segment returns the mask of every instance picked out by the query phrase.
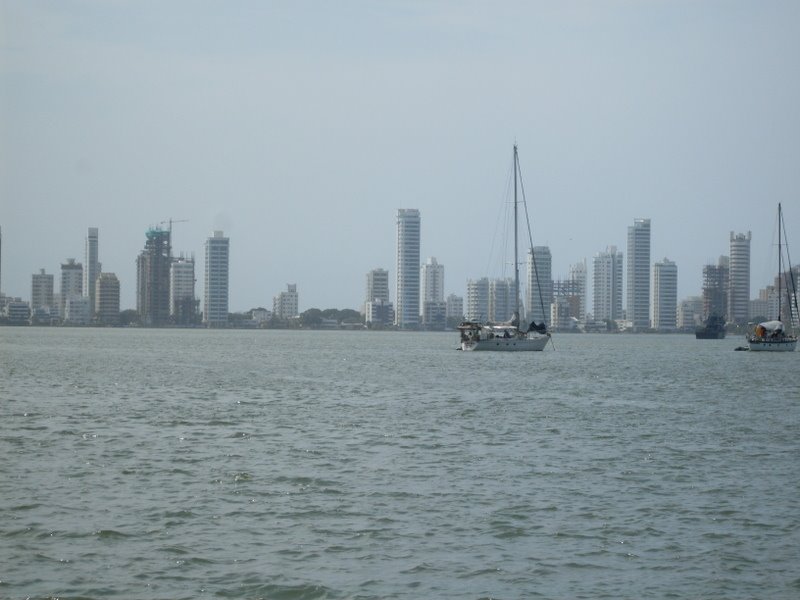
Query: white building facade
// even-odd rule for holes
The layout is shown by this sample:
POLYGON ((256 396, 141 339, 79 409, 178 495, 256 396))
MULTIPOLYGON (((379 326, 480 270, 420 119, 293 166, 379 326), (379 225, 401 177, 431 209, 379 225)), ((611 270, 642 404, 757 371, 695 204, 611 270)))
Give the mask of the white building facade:
POLYGON ((109 325, 113 325, 119 323, 120 307, 120 283, 117 277, 114 273, 103 273, 101 272, 95 282, 95 312, 94 316, 98 323, 109 325))
POLYGON ((467 299, 466 316, 467 320, 480 322, 489 320, 489 278, 482 278, 475 280, 468 280, 467 285, 467 299))
POLYGON ((617 250, 616 246, 608 246, 606 250, 595 255, 593 262, 593 319, 597 321, 616 321, 623 318, 622 304, 623 288, 623 254, 617 250))
POLYGON ((751 232, 748 230, 747 234, 730 232, 729 281, 728 306, 728 320, 738 324, 743 324, 747 322, 749 317, 750 287, 750 252, 751 232))
POLYGON ((195 313, 195 290, 196 276, 194 256, 188 257, 182 255, 173 260, 170 266, 170 316, 173 321, 180 324, 188 324, 194 321, 195 313))
POLYGON ((639 218, 634 220, 634 224, 628 228, 627 252, 628 256, 627 273, 627 303, 626 318, 634 331, 646 329, 650 326, 650 258, 651 236, 651 223, 650 219, 639 218))
POLYGON ((83 272, 83 267, 81 263, 77 263, 74 258, 69 258, 66 263, 62 263, 61 268, 60 307, 60 315, 62 319, 66 319, 66 308, 68 300, 74 296, 82 296, 83 272))
POLYGON ((45 273, 45 269, 40 269, 40 273, 32 275, 31 294, 31 302, 30 306, 33 311, 43 307, 54 308, 54 275, 45 273))
POLYGON ((86 325, 91 322, 90 305, 90 301, 88 296, 76 295, 70 295, 66 301, 65 308, 64 323, 70 325, 86 325))
POLYGON ((418 209, 398 209, 397 216, 397 275, 395 324, 401 328, 415 328, 419 326, 420 314, 420 258, 421 236, 421 218, 418 209))
POLYGON ((278 318, 283 319, 290 319, 299 316, 299 296, 296 284, 287 284, 287 291, 281 292, 273 298, 273 315, 278 318))
POLYGON ((505 278, 501 279, 491 279, 489 289, 489 320, 496 323, 505 322, 512 319, 516 304, 514 299, 515 287, 514 279, 510 278, 505 278))
POLYGON ((389 298, 389 275, 387 269, 377 268, 368 272, 366 276, 366 285, 365 300, 363 312, 366 323, 383 327, 394 324, 395 318, 395 314, 394 307, 389 298))
POLYGON ((430 301, 431 302, 444 302, 444 266, 438 263, 436 257, 429 257, 425 264, 421 265, 421 276, 422 302, 430 301))
POLYGON ((679 330, 690 332, 703 323, 703 298, 699 296, 693 296, 684 299, 679 304, 677 310, 677 326, 679 330))
POLYGON ((574 287, 575 293, 578 297, 578 313, 573 316, 582 321, 586 319, 588 308, 588 273, 586 259, 582 261, 574 264, 570 266, 569 279, 574 287))
POLYGON ((464 310, 464 304, 463 297, 453 294, 449 294, 446 299, 446 316, 447 320, 454 319, 459 321, 463 320, 465 315, 464 310))
POLYGON ((85 243, 85 257, 82 288, 83 294, 90 299, 90 314, 94 316, 95 310, 95 283, 101 271, 101 265, 99 262, 99 229, 95 227, 89 228, 85 243))
POLYGON ((222 231, 214 231, 212 237, 207 238, 205 250, 205 274, 203 322, 209 327, 218 327, 227 325, 228 321, 229 287, 229 238, 225 237, 222 231))
POLYGON ((665 258, 663 260, 654 264, 653 275, 653 304, 652 327, 659 331, 673 331, 677 329, 677 289, 678 273, 676 263, 665 258))
POLYGON ((527 291, 525 303, 527 313, 526 320, 546 323, 550 321, 551 312, 550 307, 553 301, 552 255, 548 246, 536 246, 527 253, 527 291))
POLYGON ((389 275, 387 270, 380 268, 376 268, 368 272, 366 276, 366 287, 365 302, 369 302, 377 299, 388 302, 390 300, 389 291, 389 275))

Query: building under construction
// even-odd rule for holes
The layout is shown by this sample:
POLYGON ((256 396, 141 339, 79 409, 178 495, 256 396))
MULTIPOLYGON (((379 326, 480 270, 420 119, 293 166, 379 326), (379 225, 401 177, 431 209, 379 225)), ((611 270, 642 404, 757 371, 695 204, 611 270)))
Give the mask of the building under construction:
POLYGON ((703 319, 704 321, 713 316, 721 318, 725 320, 728 316, 729 309, 728 302, 729 287, 730 283, 729 264, 728 257, 720 257, 719 261, 717 265, 710 264, 703 266, 703 286, 702 290, 703 298, 703 319))
POLYGON ((168 324, 170 319, 170 282, 171 250, 171 234, 169 230, 163 230, 157 227, 147 231, 145 248, 137 258, 137 311, 144 326, 160 326, 168 324))

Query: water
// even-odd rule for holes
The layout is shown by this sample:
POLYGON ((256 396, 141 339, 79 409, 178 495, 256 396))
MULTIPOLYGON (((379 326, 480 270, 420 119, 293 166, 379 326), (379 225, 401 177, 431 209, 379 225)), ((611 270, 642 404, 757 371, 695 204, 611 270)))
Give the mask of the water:
POLYGON ((690 336, 558 336, 556 352, 514 354, 454 352, 457 335, 350 332, 209 331, 0 328, 0 597, 5 598, 619 598, 800 598, 800 395, 797 384, 800 353, 770 355, 731 351, 743 340, 697 341, 690 336))

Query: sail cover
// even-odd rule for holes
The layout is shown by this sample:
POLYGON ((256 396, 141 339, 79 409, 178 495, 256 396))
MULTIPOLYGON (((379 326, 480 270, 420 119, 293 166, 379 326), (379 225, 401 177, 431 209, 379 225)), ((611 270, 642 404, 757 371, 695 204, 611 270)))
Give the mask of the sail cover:
POLYGON ((757 329, 763 329, 763 331, 771 333, 776 332, 784 332, 784 326, 782 322, 777 320, 771 321, 763 322, 758 325, 757 329))

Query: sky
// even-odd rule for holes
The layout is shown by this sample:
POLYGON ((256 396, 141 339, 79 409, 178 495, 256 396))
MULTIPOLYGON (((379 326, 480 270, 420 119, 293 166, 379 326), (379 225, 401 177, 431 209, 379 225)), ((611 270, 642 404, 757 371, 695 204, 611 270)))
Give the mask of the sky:
POLYGON ((173 249, 197 255, 197 296, 202 297, 204 240, 219 228, 230 238, 230 309, 237 312, 265 305, 289 283, 297 283, 301 308, 361 308, 368 270, 381 267, 396 277, 396 209, 418 208, 422 219, 422 260, 434 255, 445 268, 445 293, 465 294, 467 279, 489 276, 487 260, 507 186, 513 143, 518 144, 535 244, 551 247, 554 278, 565 278, 571 264, 587 259, 613 244, 626 253, 627 229, 637 217, 652 219, 651 262, 667 258, 678 263, 679 298, 701 293, 702 266, 729 252, 729 233, 752 231, 751 296, 775 277, 775 207, 782 201, 790 241, 800 235, 800 7, 797 1, 658 1, 512 2, 432 1, 252 2, 84 0, 46 1, 0 0, 0 227, 2 231, 2 292, 30 299, 31 274, 42 268, 55 275, 69 256, 83 261, 87 228, 98 227, 101 265, 121 279, 122 308, 135 308, 135 258, 144 246, 146 229, 173 220, 173 249))

